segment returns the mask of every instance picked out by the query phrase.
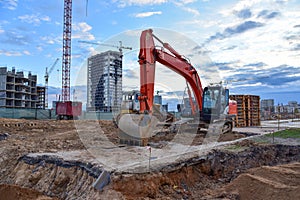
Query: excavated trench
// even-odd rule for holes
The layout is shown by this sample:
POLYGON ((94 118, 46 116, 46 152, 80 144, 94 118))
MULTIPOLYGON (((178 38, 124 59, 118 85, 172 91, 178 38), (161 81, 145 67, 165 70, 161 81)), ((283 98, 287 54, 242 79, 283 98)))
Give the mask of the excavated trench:
MULTIPOLYGON (((252 168, 264 166, 275 166, 281 164, 300 162, 300 146, 291 146, 278 144, 270 145, 259 145, 249 141, 244 142, 238 144, 233 148, 218 150, 213 150, 205 156, 195 157, 190 159, 183 163, 178 163, 166 166, 158 172, 153 172, 142 174, 116 173, 111 174, 111 179, 109 184, 101 191, 94 189, 92 185, 103 170, 101 166, 79 161, 65 161, 59 158, 50 156, 44 156, 36 157, 13 155, 0 159, 1 170, 0 183, 0 189, 9 185, 16 185, 20 187, 19 192, 24 188, 29 188, 47 196, 50 200, 50 197, 62 199, 143 199, 147 198, 154 199, 216 199, 220 198, 239 199, 241 194, 229 192, 222 192, 221 188, 252 168), (12 162, 11 157, 17 158, 12 162)), ((7 195, 0 192, 0 199, 6 199, 7 195)), ((296 175, 299 176, 299 168, 296 169, 296 175)), ((42 198, 27 198, 30 199, 44 199, 42 198)), ((294 188, 285 188, 290 191, 294 188)))
MULTIPOLYGON (((209 199, 209 195, 214 195, 214 199, 219 194, 213 194, 212 191, 232 181, 239 175, 247 171, 248 169, 267 165, 268 166, 273 166, 288 163, 300 161, 300 146, 272 145, 267 145, 250 147, 243 151, 237 152, 218 150, 214 150, 205 156, 193 158, 183 163, 179 163, 176 165, 168 166, 159 173, 154 173, 139 175, 129 174, 116 176, 113 182, 113 187, 115 190, 120 192, 129 199, 146 198, 144 197, 155 198, 162 198, 169 197, 172 199, 197 199, 201 198, 205 199, 209 199)), ((227 197, 231 199, 239 199, 238 195, 234 195, 228 194, 227 197)), ((220 196, 222 199, 224 196, 220 196)))

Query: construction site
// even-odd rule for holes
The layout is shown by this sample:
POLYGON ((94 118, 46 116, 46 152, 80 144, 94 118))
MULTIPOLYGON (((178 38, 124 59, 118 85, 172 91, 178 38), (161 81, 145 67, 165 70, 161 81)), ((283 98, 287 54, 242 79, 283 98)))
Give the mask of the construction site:
MULTIPOLYGON (((270 128, 269 124, 260 127, 234 128, 234 132, 220 136, 216 142, 207 142, 203 134, 184 133, 178 134, 167 134, 163 132, 150 139, 150 146, 143 147, 122 145, 119 144, 118 130, 111 121, 79 120, 75 122, 66 120, 33 120, 1 119, 0 150, 1 158, 0 162, 1 170, 0 199, 135 199, 295 199, 299 198, 300 138, 284 138, 279 135, 274 137, 266 134, 276 132, 278 127, 270 128)), ((299 128, 297 133, 299 137, 299 128)))
MULTIPOLYGON (((221 83, 202 85, 204 80, 190 61, 171 46, 172 41, 164 41, 151 29, 144 29, 140 34, 138 61, 140 80, 139 90, 122 91, 122 49, 132 50, 129 46, 105 44, 97 44, 119 49, 119 52, 111 50, 94 55, 87 59, 87 103, 85 111, 81 101, 71 100, 70 90, 72 10, 72 0, 64 0, 64 11, 62 59, 62 75, 61 94, 53 109, 48 109, 48 79, 59 59, 45 72, 45 86, 37 86, 37 76, 30 73, 26 77, 23 72, 8 69, 4 67, 0 68, 0 200, 39 200, 106 199, 201 199, 205 200, 226 199, 234 200, 245 199, 281 200, 288 199, 300 199, 300 116, 297 110, 299 105, 292 101, 293 117, 283 116, 279 112, 268 114, 269 118, 262 119, 261 96, 254 94, 234 94, 221 83), (155 66, 158 62, 185 80, 187 95, 182 104, 177 104, 177 112, 168 112, 168 104, 164 105, 158 91, 155 96, 155 66)), ((266 108, 265 113, 272 109, 266 108)))

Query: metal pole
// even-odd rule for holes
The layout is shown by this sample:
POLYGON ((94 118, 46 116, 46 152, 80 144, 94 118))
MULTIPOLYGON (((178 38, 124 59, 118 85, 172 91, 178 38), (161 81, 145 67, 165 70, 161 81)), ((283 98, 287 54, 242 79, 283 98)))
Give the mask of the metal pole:
POLYGON ((151 172, 150 168, 151 156, 151 148, 149 145, 147 148, 149 151, 149 161, 148 166, 149 174, 151 172))
POLYGON ((278 131, 280 128, 280 113, 277 118, 278 118, 278 131))

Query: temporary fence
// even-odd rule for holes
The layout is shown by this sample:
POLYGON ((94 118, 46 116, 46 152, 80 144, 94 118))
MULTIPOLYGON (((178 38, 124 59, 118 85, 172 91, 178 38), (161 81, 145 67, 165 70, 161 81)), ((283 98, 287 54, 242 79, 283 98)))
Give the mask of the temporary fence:
MULTIPOLYGON (((0 108, 0 118, 22 119, 34 119, 39 120, 52 119, 56 119, 56 114, 55 109, 43 109, 23 108, 0 108)), ((113 113, 95 112, 88 112, 84 111, 80 117, 80 119, 95 120, 112 120, 113 118, 113 113)))
POLYGON ((0 118, 4 118, 23 119, 54 119, 56 118, 55 114, 55 110, 45 109, 31 108, 24 109, 26 108, 0 108, 0 118))

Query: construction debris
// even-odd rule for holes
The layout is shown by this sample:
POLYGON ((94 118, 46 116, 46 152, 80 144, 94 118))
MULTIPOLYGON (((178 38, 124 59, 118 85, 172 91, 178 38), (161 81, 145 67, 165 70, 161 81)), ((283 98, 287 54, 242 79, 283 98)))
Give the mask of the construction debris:
POLYGON ((0 133, 0 142, 2 140, 6 140, 9 135, 8 133, 0 133))

